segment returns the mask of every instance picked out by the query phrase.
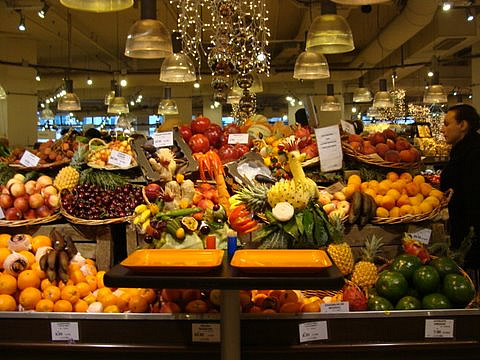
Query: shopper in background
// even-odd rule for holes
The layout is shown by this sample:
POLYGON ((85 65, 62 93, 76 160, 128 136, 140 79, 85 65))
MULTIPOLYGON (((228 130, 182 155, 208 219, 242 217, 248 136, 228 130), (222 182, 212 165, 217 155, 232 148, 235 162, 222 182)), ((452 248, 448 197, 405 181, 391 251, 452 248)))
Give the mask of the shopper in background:
POLYGON ((457 250, 464 238, 468 235, 470 228, 474 227, 475 235, 472 246, 466 258, 465 268, 480 268, 480 144, 480 136, 477 131, 480 127, 480 117, 474 107, 464 104, 459 104, 450 108, 445 116, 442 131, 447 143, 452 145, 449 162, 441 174, 441 190, 445 191, 451 188, 454 192, 449 205, 451 247, 457 250))

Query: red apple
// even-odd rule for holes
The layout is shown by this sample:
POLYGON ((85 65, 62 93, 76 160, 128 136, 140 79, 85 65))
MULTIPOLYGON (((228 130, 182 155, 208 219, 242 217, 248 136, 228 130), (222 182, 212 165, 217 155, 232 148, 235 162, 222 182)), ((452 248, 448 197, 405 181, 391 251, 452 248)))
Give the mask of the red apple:
POLYGON ((23 197, 19 197, 14 200, 13 205, 14 207, 24 213, 29 210, 29 202, 25 196, 21 196, 23 197))
POLYGON ((159 198, 163 191, 160 185, 159 185, 155 183, 151 183, 146 186, 144 190, 148 200, 152 202, 157 200, 159 198))
POLYGON ((6 220, 20 220, 22 217, 22 212, 19 210, 13 207, 8 209, 5 212, 5 216, 6 220))

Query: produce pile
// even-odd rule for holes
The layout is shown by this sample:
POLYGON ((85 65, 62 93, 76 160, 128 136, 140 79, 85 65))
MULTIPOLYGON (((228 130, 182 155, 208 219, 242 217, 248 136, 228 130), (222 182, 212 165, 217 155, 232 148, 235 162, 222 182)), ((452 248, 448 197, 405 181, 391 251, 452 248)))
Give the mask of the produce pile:
MULTIPOLYGON (((72 135, 56 141, 50 140, 39 145, 38 149, 29 149, 30 152, 40 158, 39 165, 43 165, 55 163, 61 163, 70 161, 78 148, 79 144, 72 135)), ((13 164, 19 164, 22 157, 26 149, 24 148, 14 148, 11 152, 7 162, 13 164)))
MULTIPOLYGON (((103 167, 115 167, 112 165, 108 164, 112 151, 113 150, 129 155, 131 157, 130 164, 131 165, 135 164, 135 157, 130 144, 129 140, 114 140, 105 145, 104 146, 103 142, 99 145, 91 146, 88 156, 88 163, 90 166, 103 167)), ((96 141, 93 138, 92 141, 96 141)))

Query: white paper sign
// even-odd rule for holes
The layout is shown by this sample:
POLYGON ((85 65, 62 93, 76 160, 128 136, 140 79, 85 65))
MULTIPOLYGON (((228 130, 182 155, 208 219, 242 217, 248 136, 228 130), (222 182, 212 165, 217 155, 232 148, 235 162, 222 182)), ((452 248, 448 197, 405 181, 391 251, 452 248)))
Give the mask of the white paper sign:
POLYGON ((229 134, 228 139, 228 144, 248 144, 249 140, 249 134, 247 133, 239 133, 235 134, 229 134))
POLYGON ((338 125, 328 126, 329 127, 317 128, 315 129, 315 133, 319 152, 321 172, 326 172, 336 170, 342 168, 343 154, 342 150, 341 143, 340 133, 338 125))
POLYGON ((429 244, 432 231, 431 229, 425 228, 409 234, 412 239, 415 240, 419 241, 420 243, 428 245, 429 244))
POLYGON ((192 342, 220 342, 220 324, 214 323, 192 323, 192 342))
POLYGON ((39 161, 40 161, 40 158, 28 151, 25 151, 21 159, 20 160, 20 164, 26 167, 33 167, 37 166, 39 161))
POLYGON ((322 303, 321 306, 321 312, 328 313, 338 313, 349 312, 349 303, 345 301, 341 301, 343 302, 327 303, 322 303))
POLYGON ((453 331, 454 333, 454 320, 438 319, 433 320, 431 319, 427 319, 425 325, 425 338, 453 338, 454 336, 453 331))
POLYGON ((131 156, 125 153, 114 150, 112 150, 109 158, 108 163, 109 164, 123 168, 128 167, 130 166, 131 160, 131 156))
POLYGON ((341 125, 344 132, 351 134, 355 134, 355 129, 354 125, 344 120, 341 120, 341 125))
POLYGON ((79 337, 78 322, 52 322, 51 327, 52 341, 79 341, 79 337))
POLYGON ((37 133, 37 137, 40 139, 50 139, 55 140, 56 138, 56 132, 51 130, 46 130, 42 131, 38 131, 37 133))
POLYGON ((158 148, 165 147, 169 147, 174 145, 173 138, 173 133, 174 132, 171 131, 167 132, 153 133, 153 140, 154 146, 158 148))
POLYGON ((299 324, 299 335, 300 343, 319 340, 324 340, 328 339, 327 322, 325 321, 318 321, 314 322, 310 322, 299 324))
POLYGON ((0 219, 4 219, 5 217, 4 213, 2 208, 0 206, 0 219))

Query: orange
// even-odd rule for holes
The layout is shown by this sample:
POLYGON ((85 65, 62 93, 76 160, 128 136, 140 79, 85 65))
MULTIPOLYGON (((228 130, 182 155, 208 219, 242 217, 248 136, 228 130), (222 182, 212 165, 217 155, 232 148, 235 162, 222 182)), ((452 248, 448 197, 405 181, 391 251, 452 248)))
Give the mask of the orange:
POLYGON ((419 206, 421 213, 428 213, 432 212, 433 208, 432 204, 429 202, 423 201, 419 206))
POLYGON ((396 205, 397 203, 397 206, 401 207, 405 205, 410 205, 410 200, 408 196, 409 195, 401 195, 397 200, 396 205))
POLYGON ((75 284, 82 282, 85 282, 85 277, 81 271, 82 270, 75 270, 70 274, 70 278, 73 282, 75 284))
POLYGON ((105 313, 120 313, 120 311, 117 305, 110 305, 106 307, 105 307, 103 311, 105 313))
POLYGON ((391 188, 392 182, 388 180, 384 180, 380 182, 377 191, 377 193, 381 195, 385 195, 391 188))
POLYGON ((434 189, 427 195, 432 196, 436 197, 439 201, 440 200, 443 198, 443 193, 440 191, 436 189, 434 189))
POLYGON ((381 207, 386 208, 384 209, 391 210, 395 205, 395 199, 392 197, 388 195, 385 195, 382 200, 381 203, 381 207))
POLYGON ((376 195, 374 199, 375 199, 375 202, 377 206, 381 206, 381 203, 383 199, 383 195, 376 195))
POLYGON ((411 174, 404 172, 406 173, 402 173, 399 178, 404 180, 408 183, 412 181, 413 179, 411 174))
POLYGON ((419 193, 416 195, 415 196, 418 200, 419 202, 420 200, 420 203, 424 201, 424 196, 420 193, 419 193))
POLYGON ((35 309, 38 312, 52 312, 54 308, 54 303, 52 300, 48 299, 42 299, 36 304, 35 309))
POLYGON ((83 298, 83 302, 84 301, 89 305, 94 302, 96 301, 96 297, 92 294, 91 294, 87 295, 87 296, 83 298))
POLYGON ((354 185, 352 184, 350 184, 343 188, 342 191, 344 194, 346 198, 346 199, 350 199, 355 191, 356 189, 354 185))
POLYGON ((85 258, 85 263, 91 265, 95 266, 96 269, 96 265, 94 260, 92 259, 87 258, 86 260, 85 258))
POLYGON ((73 308, 75 312, 86 312, 89 304, 85 301, 80 299, 75 304, 73 308))
POLYGON ((406 185, 406 184, 405 180, 398 180, 394 182, 393 181, 391 188, 396 190, 400 192, 401 193, 404 189, 406 185))
POLYGON ((47 287, 54 285, 56 286, 56 281, 53 282, 53 283, 48 279, 46 278, 41 281, 41 285, 40 287, 43 292, 47 287))
POLYGON ((80 282, 76 284, 76 286, 79 292, 80 298, 84 298, 85 297, 91 292, 89 284, 86 282, 80 282))
POLYGON ((76 286, 74 285, 66 285, 61 291, 61 299, 66 300, 73 304, 79 300, 79 292, 76 286))
POLYGON ((353 174, 348 179, 348 184, 354 184, 359 185, 363 182, 362 181, 359 175, 353 174))
POLYGON ((103 287, 103 288, 98 289, 97 293, 96 294, 97 300, 98 302, 102 302, 103 298, 104 297, 112 294, 112 290, 111 292, 110 288, 103 287))
POLYGON ((0 294, 4 294, 11 295, 15 293, 17 289, 17 279, 13 276, 9 274, 5 273, 1 274, 0 275, 0 294))
POLYGON ((8 243, 11 237, 11 235, 7 234, 0 234, 0 248, 6 248, 8 247, 8 243))
POLYGON ((390 172, 388 172, 386 176, 386 179, 391 181, 394 182, 398 180, 399 178, 398 174, 392 171, 390 172))
POLYGON ((412 214, 413 210, 411 206, 409 204, 405 204, 400 207, 400 216, 403 216, 408 214, 412 214))
POLYGON ((56 312, 72 312, 73 308, 72 304, 69 301, 60 299, 56 302, 55 302, 53 311, 56 312))
POLYGON ((42 247, 47 246, 51 247, 52 245, 52 243, 49 237, 44 235, 36 235, 38 236, 33 237, 31 241, 32 245, 32 250, 35 254, 39 247, 42 247))
POLYGON ((36 304, 40 301, 42 297, 41 292, 36 288, 32 287, 28 287, 21 291, 19 299, 19 303, 27 310, 31 310, 35 309, 36 304))
POLYGON ((43 270, 42 271, 38 262, 34 262, 31 267, 32 271, 34 271, 40 279, 41 280, 45 279, 46 278, 46 274, 43 270))
POLYGON ((97 284, 98 288, 103 288, 105 286, 104 283, 103 278, 105 274, 105 271, 102 270, 102 271, 97 272, 96 276, 97 280, 97 284))
POLYGON ((81 269, 83 274, 87 276, 90 275, 95 275, 97 274, 97 270, 95 266, 96 265, 88 264, 84 264, 81 269))
POLYGON ((7 248, 0 248, 0 270, 4 269, 3 266, 3 264, 5 260, 11 253, 11 251, 7 248))
POLYGON ((385 217, 383 218, 389 217, 389 211, 386 209, 382 207, 378 207, 376 211, 376 216, 379 217, 385 217))
POLYGON ((0 294, 0 311, 16 311, 17 309, 17 305, 15 299, 10 295, 4 294, 0 294))
POLYGON ((425 183, 425 178, 421 175, 417 175, 413 178, 413 182, 420 186, 420 184, 425 183))
POLYGON ((389 213, 388 216, 392 218, 395 218, 400 216, 400 208, 397 206, 396 206, 392 208, 389 213))
POLYGON ((154 302, 156 298, 156 294, 154 290, 152 289, 142 289, 144 288, 140 289, 138 294, 142 297, 146 299, 149 304, 153 303, 154 302))
POLYGON ((413 197, 409 197, 410 204, 413 206, 417 206, 420 205, 421 202, 420 199, 415 196, 411 196, 413 197))
POLYGON ((374 200, 376 196, 377 195, 375 190, 374 190, 370 188, 369 188, 365 190, 364 193, 370 195, 374 200))
POLYGON ((138 295, 132 295, 129 300, 128 304, 128 308, 131 312, 136 313, 142 313, 147 311, 148 307, 148 303, 147 303, 146 299, 145 299, 138 295))
POLYGON ((88 284, 90 288, 90 291, 94 292, 97 288, 97 280, 96 276, 92 275, 87 275, 86 277, 86 281, 88 284))
POLYGON ((30 287, 39 288, 41 283, 41 281, 39 277, 35 271, 31 270, 24 270, 18 275, 17 284, 18 288, 21 290, 26 289, 24 288, 30 287))
POLYGON ((421 183, 420 186, 420 191, 425 197, 429 196, 429 195, 432 190, 432 186, 430 184, 426 183, 421 183))
POLYGON ((369 187, 369 183, 367 182, 363 182, 360 187, 361 191, 363 192, 369 187))
POLYGON ((406 185, 407 194, 410 196, 414 196, 418 194, 420 189, 419 190, 419 186, 415 183, 411 182, 406 185))
POLYGON ((77 263, 71 263, 68 265, 68 269, 67 271, 69 275, 75 271, 78 270, 80 270, 80 265, 77 263))
POLYGON ((433 196, 429 196, 423 201, 430 202, 433 207, 436 207, 440 205, 440 201, 435 197, 433 196))
POLYGON ((387 196, 391 196, 396 202, 401 196, 401 195, 399 191, 395 189, 392 189, 388 190, 386 194, 387 196))
POLYGON ((32 268, 30 267, 36 262, 34 254, 29 251, 25 250, 23 250, 18 253, 26 257, 27 259, 28 264, 28 268, 32 268))
POLYGON ((375 189, 377 186, 378 188, 379 182, 376 180, 373 180, 369 181, 369 188, 375 189))
POLYGON ((65 286, 70 285, 74 285, 73 281, 70 278, 66 283, 63 281, 59 281, 58 283, 58 287, 62 290, 65 286))
POLYGON ((51 285, 53 286, 49 286, 44 290, 43 291, 43 298, 48 299, 54 302, 55 302, 61 298, 61 290, 56 286, 55 286, 51 285))
POLYGON ((413 215, 417 215, 421 214, 421 210, 419 206, 417 205, 412 205, 412 213, 413 215))
POLYGON ((126 293, 122 293, 122 294, 118 296, 118 301, 117 305, 121 312, 125 311, 128 309, 129 301, 131 297, 131 295, 126 293))
POLYGON ((105 308, 106 307, 112 305, 117 305, 118 301, 118 299, 115 295, 111 294, 107 294, 99 298, 97 298, 99 302, 101 302, 105 308))

